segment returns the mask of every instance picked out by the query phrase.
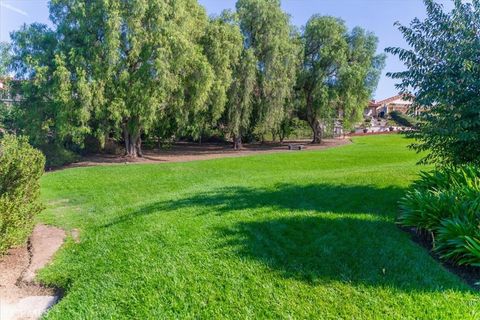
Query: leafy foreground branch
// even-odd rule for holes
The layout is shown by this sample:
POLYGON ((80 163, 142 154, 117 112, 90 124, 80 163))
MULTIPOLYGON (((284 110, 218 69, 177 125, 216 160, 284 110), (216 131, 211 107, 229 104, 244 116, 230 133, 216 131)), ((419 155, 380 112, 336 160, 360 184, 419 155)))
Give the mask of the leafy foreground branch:
POLYGON ((399 29, 410 48, 387 48, 386 51, 396 55, 407 66, 407 71, 388 74, 399 81, 398 88, 405 93, 413 93, 416 104, 421 107, 419 129, 410 134, 418 141, 412 147, 419 151, 430 151, 423 162, 430 163, 451 164, 480 163, 480 99, 478 93, 480 89, 478 54, 480 47, 480 1, 454 1, 454 9, 447 13, 442 5, 432 0, 425 0, 427 16, 424 20, 414 19, 409 26, 399 25, 399 29))

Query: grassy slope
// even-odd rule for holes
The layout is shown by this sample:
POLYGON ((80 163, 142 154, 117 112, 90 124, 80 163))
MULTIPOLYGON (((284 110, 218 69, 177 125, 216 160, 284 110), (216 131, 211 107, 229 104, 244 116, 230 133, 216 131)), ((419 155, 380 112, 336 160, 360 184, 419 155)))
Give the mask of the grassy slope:
POLYGON ((455 276, 446 271, 394 224, 397 201, 420 168, 414 165, 418 156, 406 150, 406 141, 397 135, 356 138, 354 144, 324 151, 288 153, 173 164, 113 166, 71 169, 47 174, 42 181, 43 198, 50 205, 39 219, 65 228, 81 228, 81 242, 77 244, 69 241, 50 267, 42 271, 40 278, 45 282, 59 285, 68 289, 65 298, 46 316, 50 319, 96 318, 323 318, 370 319, 374 318, 471 319, 480 318, 480 297, 472 292, 455 276))

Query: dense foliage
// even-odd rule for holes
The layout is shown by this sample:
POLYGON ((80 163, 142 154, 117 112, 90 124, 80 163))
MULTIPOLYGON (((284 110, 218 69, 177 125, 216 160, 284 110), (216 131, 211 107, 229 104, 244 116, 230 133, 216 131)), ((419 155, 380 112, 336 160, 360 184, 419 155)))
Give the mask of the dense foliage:
POLYGON ((45 159, 41 152, 31 147, 28 143, 27 139, 23 137, 18 138, 12 135, 6 135, 0 141, 0 254, 3 254, 9 247, 22 244, 30 234, 33 227, 33 217, 42 210, 42 206, 39 202, 39 180, 43 172, 45 159))
POLYGON ((54 32, 45 25, 35 23, 30 25, 25 25, 11 35, 13 56, 11 67, 19 81, 15 83, 13 90, 22 96, 21 102, 15 106, 16 110, 15 128, 9 128, 19 130, 23 135, 28 136, 31 143, 38 147, 49 144, 54 145, 62 145, 64 138, 60 133, 62 125, 60 113, 62 104, 60 100, 59 91, 62 81, 55 72, 55 50, 57 42, 54 32))
POLYGON ((431 232, 433 236, 433 248, 443 259, 452 261, 462 265, 480 266, 480 167, 471 165, 467 165, 456 168, 450 167, 429 173, 423 173, 420 180, 414 183, 411 189, 401 201, 401 213, 399 219, 399 223, 405 226, 411 226, 431 232))
MULTIPOLYGON (((375 56, 376 38, 359 27, 349 32, 340 20, 315 16, 303 33, 291 25, 289 16, 283 11, 279 0, 238 0, 235 12, 226 11, 218 16, 207 17, 205 10, 196 0, 166 1, 162 0, 112 1, 51 0, 50 6, 51 27, 37 23, 26 25, 11 35, 13 56, 9 64, 16 77, 15 88, 21 99, 14 107, 14 119, 9 129, 28 136, 33 145, 43 150, 58 150, 60 155, 75 152, 100 151, 111 140, 123 143, 126 155, 133 157, 142 156, 142 140, 157 143, 183 138, 199 141, 215 135, 234 142, 234 148, 240 148, 243 140, 284 139, 297 118, 329 126, 339 118, 347 126, 357 119, 377 83, 379 72, 383 65, 381 56, 375 56), (315 82, 310 92, 317 98, 305 108, 305 100, 299 92, 304 92, 312 72, 303 60, 303 52, 307 46, 309 56, 328 60, 332 55, 340 59, 334 75, 330 75, 333 64, 317 63, 314 72, 315 82), (326 20, 336 24, 339 47, 332 47, 328 40, 312 37, 312 33, 329 34, 332 30, 328 24, 314 24, 326 20), (305 110, 325 110, 315 113, 315 120, 304 116, 305 110), (299 90, 297 83, 302 83, 303 90, 299 90)), ((318 138, 317 126, 312 126, 314 134, 318 138)), ((72 157, 62 157, 61 162, 72 157)))
POLYGON ((409 26, 398 25, 400 30, 411 49, 389 48, 386 50, 396 55, 407 65, 408 71, 389 74, 394 78, 401 81, 398 86, 404 93, 414 93, 416 104, 424 110, 420 114, 420 123, 419 130, 410 134, 419 142, 412 146, 418 151, 431 150, 424 162, 460 164, 467 163, 480 163, 480 97, 478 93, 480 89, 478 54, 480 47, 480 2, 476 0, 470 2, 454 1, 454 9, 450 12, 445 12, 442 5, 432 0, 425 0, 427 15, 424 20, 414 19, 409 26))

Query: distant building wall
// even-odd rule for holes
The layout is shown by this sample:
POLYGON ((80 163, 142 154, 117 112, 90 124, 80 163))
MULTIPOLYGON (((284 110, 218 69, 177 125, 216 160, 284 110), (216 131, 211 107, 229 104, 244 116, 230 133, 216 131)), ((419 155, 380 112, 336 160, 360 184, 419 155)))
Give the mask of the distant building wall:
POLYGON ((409 112, 410 107, 412 106, 413 102, 411 98, 404 98, 406 96, 398 95, 389 98, 378 101, 372 100, 366 108, 364 114, 365 116, 370 117, 382 117, 389 113, 393 111, 397 111, 405 114, 409 112))

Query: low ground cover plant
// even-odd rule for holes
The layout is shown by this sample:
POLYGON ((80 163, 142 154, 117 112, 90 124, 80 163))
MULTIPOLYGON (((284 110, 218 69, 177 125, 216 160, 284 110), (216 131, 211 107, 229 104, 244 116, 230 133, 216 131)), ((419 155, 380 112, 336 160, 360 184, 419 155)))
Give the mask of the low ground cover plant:
POLYGON ((414 183, 411 189, 401 201, 399 221, 400 225, 416 227, 421 230, 425 230, 431 233, 433 241, 433 250, 439 254, 440 258, 451 261, 459 265, 467 265, 480 267, 480 167, 472 165, 466 165, 458 167, 448 167, 428 173, 422 173, 420 180, 414 183))
POLYGON ((41 211, 42 207, 38 199, 40 190, 39 184, 39 180, 43 173, 45 163, 45 159, 42 153, 29 145, 26 138, 22 137, 16 137, 12 135, 6 135, 0 142, 0 254, 3 254, 8 248, 24 243, 31 232, 33 227, 34 216, 41 211))

